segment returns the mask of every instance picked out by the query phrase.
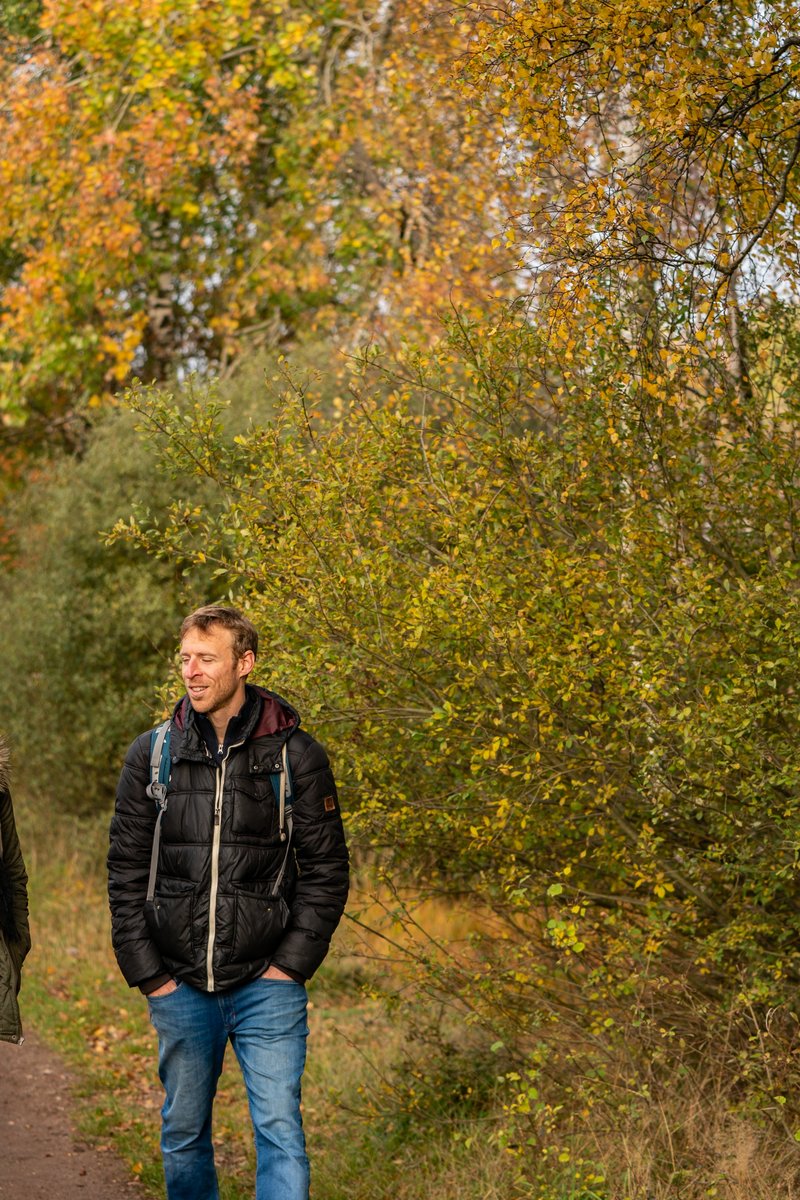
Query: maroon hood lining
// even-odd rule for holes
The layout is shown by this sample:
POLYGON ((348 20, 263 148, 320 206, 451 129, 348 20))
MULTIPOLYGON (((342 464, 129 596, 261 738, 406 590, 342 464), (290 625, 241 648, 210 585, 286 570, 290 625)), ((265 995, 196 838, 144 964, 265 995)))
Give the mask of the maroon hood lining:
POLYGON ((276 734, 295 727, 299 724, 299 715, 290 705, 265 689, 256 686, 255 690, 262 698, 263 703, 261 716, 251 736, 253 738, 266 735, 276 734))

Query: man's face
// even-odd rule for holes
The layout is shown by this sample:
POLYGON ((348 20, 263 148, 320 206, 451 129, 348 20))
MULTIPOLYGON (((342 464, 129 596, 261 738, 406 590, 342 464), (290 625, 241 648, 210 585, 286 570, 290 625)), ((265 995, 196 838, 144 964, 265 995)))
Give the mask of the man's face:
POLYGON ((232 631, 222 626, 213 625, 204 631, 197 628, 189 630, 181 642, 180 657, 182 677, 195 712, 211 715, 230 708, 230 715, 235 715, 244 699, 244 679, 253 667, 254 657, 250 650, 237 660, 234 653, 232 631))

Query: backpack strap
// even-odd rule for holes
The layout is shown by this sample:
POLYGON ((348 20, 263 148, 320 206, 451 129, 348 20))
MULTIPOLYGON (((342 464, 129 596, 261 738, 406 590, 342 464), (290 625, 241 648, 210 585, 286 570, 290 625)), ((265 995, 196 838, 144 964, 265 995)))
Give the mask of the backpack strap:
POLYGON ((283 861, 270 893, 270 898, 278 898, 286 870, 290 853, 293 827, 292 812, 293 791, 288 754, 288 740, 283 742, 282 753, 282 771, 270 774, 278 805, 280 838, 287 843, 283 861))
POLYGON ((150 781, 146 788, 146 794, 155 801, 158 811, 154 833, 146 901, 152 903, 154 898, 161 833, 161 822, 167 806, 167 789, 169 781, 171 758, 169 751, 171 721, 167 720, 151 732, 150 781))

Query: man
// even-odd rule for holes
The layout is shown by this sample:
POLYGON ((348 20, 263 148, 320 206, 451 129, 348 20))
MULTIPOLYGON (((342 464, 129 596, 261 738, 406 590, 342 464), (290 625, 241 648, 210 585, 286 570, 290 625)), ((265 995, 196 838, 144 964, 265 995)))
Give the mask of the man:
POLYGON ((216 1200, 218 1192, 211 1135, 212 1105, 228 1040, 242 1069, 254 1127, 257 1156, 256 1200, 307 1200, 308 1168, 300 1110, 300 1086, 307 1033, 305 984, 323 960, 344 906, 348 885, 348 859, 335 785, 324 749, 299 726, 299 714, 276 694, 246 683, 255 662, 259 638, 251 622, 234 608, 207 605, 188 616, 181 627, 180 662, 186 693, 174 710, 170 728, 171 771, 152 881, 150 868, 158 808, 146 790, 151 781, 151 733, 143 733, 129 749, 119 783, 108 858, 113 945, 123 976, 146 995, 159 1042, 159 1073, 165 1090, 161 1144, 169 1200, 216 1200), (282 817, 271 777, 283 771, 289 820, 282 817))

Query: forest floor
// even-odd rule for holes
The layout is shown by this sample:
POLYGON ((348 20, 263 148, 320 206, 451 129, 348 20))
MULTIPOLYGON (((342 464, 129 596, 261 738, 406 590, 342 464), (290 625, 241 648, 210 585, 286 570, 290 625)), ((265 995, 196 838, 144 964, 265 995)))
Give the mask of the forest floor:
POLYGON ((90 1144, 80 1136, 73 1093, 75 1079, 60 1058, 27 1031, 22 1046, 0 1042, 0 1200, 88 1200, 119 1200, 121 1195, 136 1200, 142 1193, 137 1180, 110 1149, 90 1144))

